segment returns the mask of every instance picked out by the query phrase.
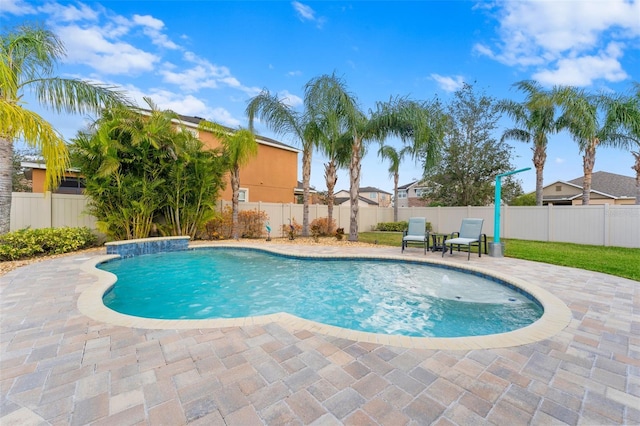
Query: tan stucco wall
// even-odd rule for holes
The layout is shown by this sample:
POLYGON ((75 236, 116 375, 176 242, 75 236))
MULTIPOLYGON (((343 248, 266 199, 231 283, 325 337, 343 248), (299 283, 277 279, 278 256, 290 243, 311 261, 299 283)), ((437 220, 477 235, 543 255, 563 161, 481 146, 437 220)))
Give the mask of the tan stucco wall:
MULTIPOLYGON (((46 173, 46 170, 40 169, 32 169, 32 193, 44 193, 44 185, 46 173)), ((67 177, 78 177, 80 174, 73 172, 66 172, 65 175, 67 177)))
MULTIPOLYGON (((298 157, 297 152, 259 143, 257 156, 246 165, 240 169, 240 187, 248 190, 248 202, 256 201, 282 203, 295 203, 294 190, 297 184, 297 171, 298 157)), ((217 148, 221 145, 210 133, 199 131, 199 137, 209 149, 217 148)), ((231 200, 232 193, 228 177, 226 188, 221 194, 221 199, 227 201, 231 200)))

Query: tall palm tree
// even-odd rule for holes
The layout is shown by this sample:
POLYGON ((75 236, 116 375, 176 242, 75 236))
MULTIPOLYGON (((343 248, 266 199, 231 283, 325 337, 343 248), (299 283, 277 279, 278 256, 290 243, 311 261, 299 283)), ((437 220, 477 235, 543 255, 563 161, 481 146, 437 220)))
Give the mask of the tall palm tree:
POLYGON ((543 90, 539 83, 532 81, 520 81, 513 86, 526 94, 525 100, 521 103, 517 103, 511 100, 504 100, 499 103, 500 109, 508 114, 514 121, 517 127, 511 128, 504 131, 501 140, 512 139, 527 143, 532 142, 533 162, 536 172, 536 205, 543 206, 543 175, 547 155, 546 150, 548 142, 548 135, 557 131, 554 115, 555 106, 549 93, 543 90))
POLYGON ((47 170, 46 175, 45 190, 58 185, 65 171, 69 166, 69 154, 62 136, 42 117, 26 108, 22 99, 25 90, 31 90, 35 93, 40 104, 57 112, 80 113, 97 113, 104 107, 126 103, 124 96, 108 87, 89 83, 78 79, 67 79, 53 76, 57 62, 65 56, 64 46, 54 33, 42 27, 22 25, 0 36, 1 51, 0 72, 0 234, 8 232, 10 228, 11 192, 11 172, 14 140, 22 140, 29 146, 38 150, 44 158, 47 170))
POLYGON ((561 107, 562 112, 557 121, 558 128, 567 130, 578 144, 580 152, 583 153, 583 172, 584 170, 582 205, 588 205, 590 200, 591 184, 597 146, 623 147, 629 139, 607 123, 618 122, 618 117, 614 116, 620 111, 616 106, 620 103, 610 96, 602 94, 592 94, 576 87, 559 86, 552 89, 551 96, 555 103, 561 107))
POLYGON ((409 150, 407 146, 399 150, 390 145, 381 145, 378 151, 378 154, 381 158, 389 160, 389 168, 388 170, 391 177, 393 177, 394 183, 394 222, 398 222, 398 194, 399 172, 400 165, 402 160, 405 155, 409 150))
POLYGON ((204 120, 199 123, 199 128, 211 132, 215 137, 219 138, 223 147, 226 158, 230 175, 230 180, 232 191, 232 235, 234 239, 239 239, 238 226, 238 221, 240 178, 240 167, 245 165, 258 154, 258 144, 252 131, 247 129, 239 129, 234 131, 230 131, 219 124, 204 120))
POLYGON ((612 98, 608 108, 607 121, 606 125, 613 129, 612 131, 617 131, 618 129, 625 134, 627 140, 623 143, 623 147, 631 152, 635 159, 635 164, 631 167, 636 173, 636 187, 635 204, 640 206, 640 83, 635 82, 633 92, 630 96, 618 95, 612 98))
MULTIPOLYGON (((371 141, 381 141, 390 136, 398 136, 406 140, 410 139, 416 152, 434 153, 438 152, 438 147, 442 140, 437 137, 435 131, 428 126, 432 121, 427 119, 431 111, 422 103, 408 100, 404 98, 392 99, 387 102, 377 102, 375 111, 370 111, 368 116, 361 110, 356 97, 347 90, 345 83, 334 75, 321 75, 308 83, 309 91, 322 93, 331 100, 330 104, 336 105, 335 110, 340 118, 341 124, 350 136, 351 157, 349 164, 350 188, 350 202, 351 203, 349 241, 358 241, 358 192, 360 183, 361 161, 366 152, 367 143, 371 141)), ((436 157, 432 155, 425 159, 425 167, 429 167, 436 157)))
MULTIPOLYGON (((300 140, 302 148, 303 219, 302 236, 309 236, 309 215, 311 162, 313 150, 316 142, 315 128, 307 115, 298 113, 289 106, 283 99, 279 99, 276 94, 271 94, 267 89, 262 92, 250 100, 246 109, 246 113, 249 119, 249 130, 253 131, 255 117, 259 118, 269 128, 277 134, 292 134, 300 140)), ((305 104, 315 102, 306 97, 305 104)))

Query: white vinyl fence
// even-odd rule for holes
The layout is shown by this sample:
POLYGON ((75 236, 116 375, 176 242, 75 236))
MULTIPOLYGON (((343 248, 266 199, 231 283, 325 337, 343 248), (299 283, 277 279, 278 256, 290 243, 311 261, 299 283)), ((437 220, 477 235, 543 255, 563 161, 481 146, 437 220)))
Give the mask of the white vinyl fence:
MULTIPOLYGON (((595 245, 640 248, 640 205, 595 205, 585 206, 502 207, 500 237, 527 240, 566 242, 595 245)), ((13 193, 11 216, 11 231, 28 227, 37 228, 71 226, 85 226, 95 229, 95 218, 84 213, 87 201, 85 197, 81 195, 13 193)), ((434 231, 448 233, 459 230, 462 219, 468 217, 484 218, 483 232, 490 236, 494 236, 494 206, 484 207, 415 207, 399 209, 399 221, 416 216, 425 217, 432 225, 434 231)), ((303 204, 288 204, 252 202, 240 204, 241 210, 259 210, 267 213, 273 237, 282 237, 282 225, 289 225, 290 221, 302 224, 303 204)), ((379 222, 393 222, 393 208, 359 207, 359 232, 373 230, 379 222)), ((335 206, 333 214, 337 227, 349 232, 350 206, 335 206)), ((327 217, 327 205, 310 205, 309 220, 327 217)), ((231 204, 220 200, 218 209, 231 204)))

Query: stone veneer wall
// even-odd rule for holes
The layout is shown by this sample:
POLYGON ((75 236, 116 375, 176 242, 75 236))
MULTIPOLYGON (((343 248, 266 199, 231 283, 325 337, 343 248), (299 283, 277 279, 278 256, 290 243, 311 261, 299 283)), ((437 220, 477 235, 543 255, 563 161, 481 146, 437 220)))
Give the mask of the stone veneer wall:
POLYGON ((105 243, 107 254, 115 254, 119 255, 123 258, 155 253, 185 250, 188 248, 189 236, 179 236, 175 237, 162 237, 131 240, 110 242, 105 243))

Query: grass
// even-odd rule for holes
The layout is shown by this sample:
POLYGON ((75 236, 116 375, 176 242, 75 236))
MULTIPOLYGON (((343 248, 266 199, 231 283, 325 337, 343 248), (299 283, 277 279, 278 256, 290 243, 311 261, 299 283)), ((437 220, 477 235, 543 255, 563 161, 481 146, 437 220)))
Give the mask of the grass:
MULTIPOLYGON (((508 238, 505 242, 505 257, 515 258, 577 268, 604 273, 634 280, 640 281, 640 249, 630 248, 596 246, 567 243, 516 240, 508 238)), ((365 232, 359 234, 359 241, 401 247, 402 234, 397 232, 365 232)))

